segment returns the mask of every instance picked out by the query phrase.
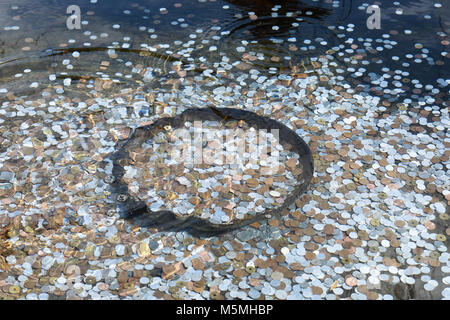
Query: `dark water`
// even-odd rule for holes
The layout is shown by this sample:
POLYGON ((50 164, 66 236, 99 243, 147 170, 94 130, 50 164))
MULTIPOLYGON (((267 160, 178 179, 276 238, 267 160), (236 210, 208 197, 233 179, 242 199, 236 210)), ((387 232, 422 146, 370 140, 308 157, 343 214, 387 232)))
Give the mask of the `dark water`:
MULTIPOLYGON (((175 1, 96 2, 80 1, 81 17, 81 29, 68 30, 66 25, 68 1, 43 1, 30 3, 25 1, 12 4, 2 2, 2 24, 4 28, 20 26, 20 30, 2 31, 0 55, 1 66, 0 77, 6 88, 30 78, 45 82, 44 75, 51 70, 56 73, 62 71, 60 62, 75 50, 83 53, 72 70, 66 70, 68 76, 75 80, 81 76, 97 78, 92 63, 104 56, 106 48, 115 42, 123 54, 121 58, 151 66, 163 74, 167 62, 181 55, 185 64, 195 61, 191 69, 198 68, 198 57, 205 57, 205 64, 212 63, 221 56, 239 59, 243 54, 235 50, 242 45, 242 41, 248 42, 247 49, 264 56, 264 60, 257 59, 249 63, 263 72, 286 72, 294 65, 309 64, 308 58, 327 53, 334 56, 345 78, 367 90, 384 91, 377 94, 392 102, 410 98, 424 101, 426 96, 438 97, 445 102, 448 98, 448 88, 442 87, 449 75, 448 58, 449 3, 444 1, 439 8, 434 6, 435 1, 406 1, 380 4, 381 29, 368 30, 366 23, 369 15, 366 11, 367 6, 357 1, 258 1, 250 3, 246 1, 185 1, 175 7, 175 1), (160 50, 149 57, 140 57, 141 43, 168 43, 167 53, 160 50), (12 76, 26 68, 33 69, 30 74, 18 79, 12 76), (175 40, 187 42, 191 34, 193 43, 188 50, 175 40), (400 88, 403 92, 386 92, 385 88, 391 89, 400 88), (381 84, 375 80, 384 75, 386 83, 381 84), (208 51, 211 46, 217 47, 217 51, 208 51), (120 25, 119 30, 111 27, 116 24, 120 25), (432 92, 431 85, 440 92, 432 92), (258 19, 252 19, 251 14, 257 15, 258 19), (25 42, 26 38, 33 38, 31 42, 25 42), (139 27, 145 27, 145 31, 139 31, 139 27), (107 33, 108 37, 102 37, 101 33, 107 33), (69 38, 76 41, 68 43, 69 38)), ((123 64, 109 66, 109 74, 123 71, 123 64)), ((133 82, 133 79, 120 78, 121 82, 133 82)))

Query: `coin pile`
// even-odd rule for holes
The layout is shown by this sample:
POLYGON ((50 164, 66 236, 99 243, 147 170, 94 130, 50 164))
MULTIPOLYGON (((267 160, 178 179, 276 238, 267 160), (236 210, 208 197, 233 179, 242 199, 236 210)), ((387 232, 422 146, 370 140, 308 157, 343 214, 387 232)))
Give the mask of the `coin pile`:
MULTIPOLYGON (((81 29, 69 30, 62 19, 52 19, 67 10, 62 1, 23 6, 20 0, 0 11, 2 44, 0 59, 0 299, 351 299, 450 299, 449 208, 450 202, 448 113, 450 80, 448 76, 449 52, 448 20, 436 21, 446 9, 444 1, 421 0, 425 13, 397 2, 383 2, 383 9, 395 12, 395 19, 383 18, 381 30, 368 33, 360 17, 366 15, 369 4, 353 2, 349 8, 344 0, 314 1, 315 5, 306 9, 302 1, 283 1, 271 8, 240 0, 226 5, 223 1, 187 0, 160 9, 157 1, 136 1, 112 18, 102 1, 90 0, 82 10, 81 29), (313 153, 315 172, 310 189, 279 215, 218 236, 200 238, 194 234, 137 227, 120 218, 109 188, 115 180, 112 157, 118 143, 129 138, 135 127, 144 126, 166 117, 174 117, 189 108, 208 108, 212 106, 239 108, 279 121, 305 139, 313 153), (423 22, 437 22, 421 29, 423 22), (414 25, 409 18, 414 13, 414 25)), ((259 206, 276 207, 289 191, 299 164, 284 144, 279 156, 284 172, 277 176, 264 175, 262 159, 257 159, 258 168, 208 165, 176 166, 167 147, 178 143, 169 137, 174 128, 165 128, 161 135, 130 147, 127 175, 130 193, 147 201, 149 207, 159 211, 169 204, 179 217, 207 215, 221 227, 234 221, 244 221, 259 206)), ((208 123, 206 135, 216 132, 208 123)))
POLYGON ((263 131, 259 134, 259 141, 266 141, 262 146, 257 144, 258 140, 257 130, 241 120, 230 122, 203 121, 200 129, 194 127, 193 123, 185 122, 182 128, 165 128, 149 140, 144 136, 134 138, 126 147, 130 163, 124 166, 125 171, 123 179, 128 186, 130 195, 146 202, 151 211, 170 210, 180 216, 193 215, 206 219, 215 224, 227 224, 237 220, 247 219, 257 214, 280 206, 302 179, 303 168, 296 153, 285 148, 272 133, 263 131), (180 129, 189 135, 188 144, 179 138, 180 129), (198 134, 203 141, 197 150, 194 145, 198 134), (241 154, 237 149, 242 145, 241 154))

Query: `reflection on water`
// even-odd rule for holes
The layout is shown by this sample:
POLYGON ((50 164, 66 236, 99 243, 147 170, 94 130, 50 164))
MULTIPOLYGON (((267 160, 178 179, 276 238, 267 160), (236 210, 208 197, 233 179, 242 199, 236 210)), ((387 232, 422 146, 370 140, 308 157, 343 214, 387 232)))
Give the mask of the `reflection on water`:
MULTIPOLYGON (((449 297, 448 210, 448 155, 449 39, 448 2, 410 0, 391 4, 381 4, 381 30, 367 30, 367 5, 349 1, 153 1, 80 1, 81 29, 69 30, 66 26, 68 1, 17 1, 0 3, 0 262, 0 297, 34 299, 375 299, 440 299, 449 297), (217 236, 201 238, 193 232, 176 232, 138 226, 120 218, 117 208, 112 156, 137 128, 162 118, 174 116, 189 108, 214 107, 241 108, 279 121, 305 140, 313 153, 315 172, 310 189, 279 215, 217 236)), ((196 173, 182 171, 195 188, 174 181, 169 187, 159 182, 164 173, 163 166, 156 168, 151 189, 167 199, 191 206, 204 205, 218 194, 232 197, 235 189, 245 204, 238 213, 268 202, 271 195, 278 195, 290 173, 264 180, 257 192, 250 189, 261 174, 250 167, 238 173, 202 168, 196 173), (220 189, 226 180, 231 190, 220 189)), ((224 210, 214 209, 219 217, 235 215, 227 201, 224 210)))

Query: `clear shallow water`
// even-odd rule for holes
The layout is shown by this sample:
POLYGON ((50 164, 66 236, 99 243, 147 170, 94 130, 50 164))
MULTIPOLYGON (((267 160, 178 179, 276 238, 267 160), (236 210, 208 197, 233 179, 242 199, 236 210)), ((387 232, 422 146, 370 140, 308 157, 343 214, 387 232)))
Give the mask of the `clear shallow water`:
POLYGON ((381 30, 367 30, 365 6, 348 1, 262 1, 249 5, 246 1, 122 2, 81 2, 81 30, 67 30, 67 1, 0 3, 0 73, 2 190, 3 268, 10 270, 10 278, 0 280, 4 298, 55 298, 213 298, 256 298, 329 299, 349 297, 355 299, 448 298, 448 133, 448 4, 431 1, 403 1, 396 5, 381 4, 381 30), (118 141, 129 136, 130 129, 163 116, 175 115, 187 108, 213 105, 241 108, 269 116, 292 128, 311 145, 316 162, 316 176, 310 191, 284 216, 204 242, 193 235, 135 228, 118 217, 109 184, 112 169, 110 158, 118 141), (68 285, 68 267, 74 266, 78 276, 73 285, 68 285), (192 242, 209 254, 200 256, 192 242), (124 271, 133 271, 133 277, 124 276, 124 271), (39 261, 38 267, 26 268, 39 261))

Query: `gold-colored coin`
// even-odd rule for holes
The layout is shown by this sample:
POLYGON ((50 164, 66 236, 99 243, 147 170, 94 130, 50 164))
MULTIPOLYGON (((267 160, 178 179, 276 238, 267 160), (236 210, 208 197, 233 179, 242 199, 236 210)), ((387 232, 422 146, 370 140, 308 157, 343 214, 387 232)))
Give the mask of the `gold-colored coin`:
POLYGON ((254 266, 250 265, 249 266, 245 266, 247 267, 245 268, 248 273, 251 274, 255 272, 256 270, 256 268, 254 266))
POLYGON ((380 223, 379 219, 374 218, 370 220, 370 224, 375 227, 377 227, 381 224, 380 223))
POLYGON ((413 219, 412 219, 408 221, 408 225, 412 227, 416 227, 419 223, 417 220, 413 219))
POLYGON ((220 292, 216 291, 210 291, 210 297, 212 300, 216 300, 220 298, 220 292))
POLYGON ((432 251, 430 254, 430 257, 434 259, 438 259, 440 257, 440 253, 436 251, 432 251))
POLYGON ((325 125, 326 123, 326 121, 322 118, 321 118, 316 121, 316 122, 321 125, 325 125))
POLYGON ((130 282, 128 282, 124 284, 124 288, 128 290, 133 289, 135 287, 134 283, 130 282))
POLYGON ((381 193, 378 193, 378 197, 381 199, 383 199, 383 200, 387 198, 387 194, 383 192, 379 192, 381 193))
POLYGON ((349 264, 353 261, 349 258, 345 257, 341 259, 342 263, 347 264, 349 264))
POLYGON ((34 231, 30 226, 26 226, 24 229, 25 232, 28 233, 33 234, 34 232, 34 231))
POLYGON ((97 281, 95 277, 93 276, 89 276, 85 278, 85 282, 88 284, 93 285, 95 285, 97 281))
POLYGON ((176 286, 172 286, 174 287, 170 287, 169 290, 170 293, 173 294, 178 292, 180 288, 176 286))
POLYGON ((148 244, 144 242, 142 242, 138 244, 137 248, 137 252, 139 256, 140 257, 145 257, 150 255, 151 253, 151 251, 148 244))
POLYGON ((15 294, 19 294, 21 292, 21 288, 20 287, 16 285, 11 285, 13 286, 10 286, 8 291, 10 292, 8 293, 15 294))
POLYGON ((410 180, 408 180, 407 182, 406 180, 406 185, 410 187, 415 187, 416 183, 414 181, 410 180))

